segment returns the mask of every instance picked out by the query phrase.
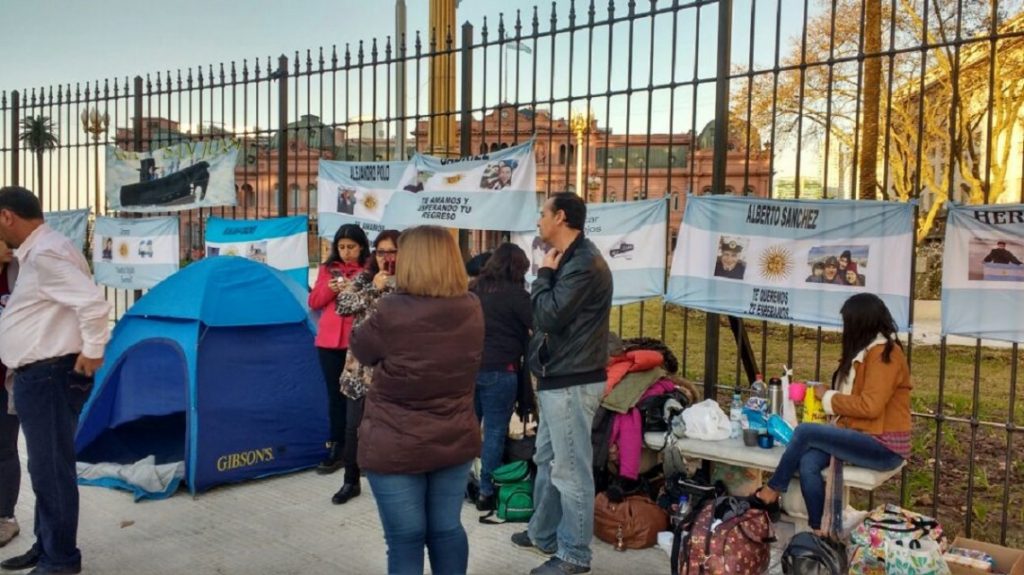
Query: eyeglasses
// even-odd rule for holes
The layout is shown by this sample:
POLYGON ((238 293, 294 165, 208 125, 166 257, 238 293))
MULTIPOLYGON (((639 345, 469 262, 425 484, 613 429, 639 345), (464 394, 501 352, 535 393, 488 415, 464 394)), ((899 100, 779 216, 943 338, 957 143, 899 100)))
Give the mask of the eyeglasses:
POLYGON ((399 250, 377 250, 377 255, 386 257, 389 256, 393 256, 397 254, 399 250))

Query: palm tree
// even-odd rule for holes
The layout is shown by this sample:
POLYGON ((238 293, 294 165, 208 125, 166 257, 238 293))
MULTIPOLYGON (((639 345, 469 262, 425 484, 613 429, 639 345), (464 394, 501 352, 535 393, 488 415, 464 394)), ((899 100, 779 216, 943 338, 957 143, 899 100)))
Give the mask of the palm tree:
POLYGON ((57 147, 60 141, 56 133, 56 129, 50 117, 40 115, 38 116, 28 116, 21 121, 21 131, 19 138, 26 146, 30 150, 35 154, 37 174, 36 187, 36 193, 42 205, 43 159, 44 153, 57 147))

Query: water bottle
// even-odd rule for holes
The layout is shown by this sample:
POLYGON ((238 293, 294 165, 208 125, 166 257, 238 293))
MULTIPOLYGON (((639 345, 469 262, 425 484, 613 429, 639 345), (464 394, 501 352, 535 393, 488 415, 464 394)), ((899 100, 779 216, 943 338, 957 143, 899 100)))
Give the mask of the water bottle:
POLYGON ((766 387, 761 372, 756 375, 754 382, 751 385, 751 392, 753 396, 759 398, 766 399, 767 395, 766 391, 766 387))
POLYGON ((729 413, 731 425, 731 438, 737 438, 742 437, 742 429, 743 407, 741 395, 737 392, 733 397, 729 413))

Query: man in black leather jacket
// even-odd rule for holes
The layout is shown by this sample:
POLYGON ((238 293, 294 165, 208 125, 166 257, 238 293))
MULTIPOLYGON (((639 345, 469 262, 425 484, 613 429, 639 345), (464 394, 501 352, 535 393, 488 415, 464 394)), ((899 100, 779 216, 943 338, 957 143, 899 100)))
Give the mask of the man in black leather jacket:
POLYGON ((590 434, 593 417, 601 399, 606 381, 607 347, 613 287, 611 273, 599 250, 583 233, 587 209, 581 198, 572 193, 559 193, 550 197, 544 205, 538 224, 539 236, 551 246, 531 290, 534 330, 529 353, 529 367, 538 380, 540 419, 534 458, 538 470, 534 490, 534 512, 527 530, 511 536, 514 544, 552 556, 546 563, 531 571, 531 575, 588 573, 590 569, 594 495, 590 434))

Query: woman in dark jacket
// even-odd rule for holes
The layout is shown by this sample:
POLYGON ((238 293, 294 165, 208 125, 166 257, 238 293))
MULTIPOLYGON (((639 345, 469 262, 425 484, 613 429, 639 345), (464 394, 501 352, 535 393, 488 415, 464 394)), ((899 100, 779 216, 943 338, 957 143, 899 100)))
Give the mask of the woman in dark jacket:
POLYGON ((346 358, 352 322, 352 317, 338 315, 335 308, 336 296, 363 271, 370 254, 369 243, 364 231, 356 224, 346 224, 339 227, 334 237, 328 259, 320 266, 315 284, 308 297, 308 304, 310 308, 321 312, 315 342, 326 385, 330 427, 328 440, 330 451, 317 468, 318 473, 332 473, 341 467, 345 432, 346 404, 338 383, 346 358))
POLYGON ((524 251, 515 244, 505 243, 496 248, 470 289, 480 299, 485 321, 485 334, 482 364, 476 380, 475 409, 484 426, 480 488, 477 508, 482 511, 493 510, 495 489, 491 474, 503 459, 505 441, 518 390, 518 370, 521 366, 532 323, 532 310, 529 293, 525 290, 525 274, 531 264, 524 251))
POLYGON ((350 349, 360 362, 373 368, 372 383, 366 394, 363 419, 359 429, 359 466, 365 471, 376 501, 388 548, 388 574, 423 574, 424 545, 429 552, 431 571, 434 575, 465 574, 468 562, 468 541, 459 516, 469 467, 480 449, 479 423, 474 413, 474 386, 483 348, 484 322, 479 300, 468 291, 468 281, 458 247, 447 229, 423 225, 403 232, 397 246, 402 255, 396 266, 396 292, 379 300, 377 313, 353 330, 350 349))

